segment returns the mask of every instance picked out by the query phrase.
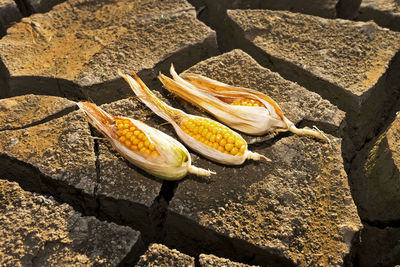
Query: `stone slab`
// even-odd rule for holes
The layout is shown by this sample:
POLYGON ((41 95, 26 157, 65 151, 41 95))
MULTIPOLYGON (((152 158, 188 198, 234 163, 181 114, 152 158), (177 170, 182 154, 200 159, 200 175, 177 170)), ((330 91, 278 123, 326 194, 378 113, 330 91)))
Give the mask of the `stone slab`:
MULTIPOLYGON (((210 11, 210 16, 213 16, 217 13, 222 13, 229 9, 259 9, 280 10, 284 10, 330 18, 335 18, 339 16, 349 18, 354 17, 361 1, 357 0, 352 0, 344 1, 343 6, 337 7, 340 0, 326 0, 322 1, 314 0, 299 1, 291 0, 278 1, 268 0, 243 0, 233 1, 225 0, 219 1, 205 0, 206 3, 210 11)), ((216 19, 216 17, 210 19, 216 19)))
MULTIPOLYGON (((197 166, 214 170, 218 173, 206 180, 188 177, 180 183, 170 203, 166 224, 167 234, 167 245, 176 248, 185 253, 191 254, 190 248, 196 247, 221 257, 251 264, 270 265, 342 265, 352 246, 352 239, 355 233, 360 230, 361 224, 350 191, 343 165, 341 149, 341 139, 331 136, 331 146, 308 137, 290 136, 283 136, 270 142, 250 145, 250 149, 271 158, 272 162, 259 162, 249 161, 241 166, 232 167, 215 164, 194 154, 194 158, 197 166)), ((320 103, 323 108, 316 108, 322 112, 316 116, 321 120, 338 121, 335 114, 340 112, 337 108, 299 86, 288 82, 258 65, 241 51, 234 51, 198 64, 193 69, 204 75, 237 85, 239 81, 245 86, 260 90, 265 90, 281 104, 284 110, 291 105, 302 111, 304 116, 313 112, 313 107, 306 105, 301 108, 294 103, 307 103, 307 97, 314 98, 316 107, 320 103), (291 90, 299 90, 293 95, 291 90), (280 84, 287 85, 280 88, 280 84)), ((290 119, 296 120, 293 113, 288 110, 287 114, 290 119)))
POLYGON ((21 15, 18 8, 16 4, 13 0, 1 0, 0 3, 0 37, 4 35, 6 33, 6 29, 14 22, 19 20, 21 17, 21 15))
POLYGON ((363 0, 359 9, 359 13, 357 17, 358 20, 365 21, 373 20, 379 25, 390 29, 396 31, 400 31, 400 3, 395 0, 363 0))
POLYGON ((5 266, 99 266, 115 266, 119 263, 135 249, 141 241, 139 232, 124 226, 119 226, 113 223, 102 222, 93 217, 86 217, 75 211, 68 204, 59 204, 51 198, 45 197, 22 190, 17 183, 0 180, 0 265, 5 266))
MULTIPOLYGON (((71 204, 88 214, 95 214, 104 219, 108 219, 121 223, 133 225, 142 232, 145 237, 153 231, 148 229, 152 227, 151 214, 152 206, 160 193, 162 181, 145 173, 126 161, 109 145, 107 140, 94 139, 95 130, 91 129, 85 115, 80 111, 74 111, 66 115, 22 128, 0 131, 0 176, 11 180, 16 179, 23 187, 37 192, 48 193, 71 204)), ((55 97, 41 96, 31 96, 27 97, 18 97, 2 100, 3 106, 8 107, 14 106, 18 107, 16 116, 13 108, 9 108, 7 112, 2 113, 7 117, 15 117, 19 114, 30 114, 36 105, 43 104, 36 113, 38 116, 52 110, 54 103, 71 103, 67 100, 55 97), (26 99, 37 99, 30 105, 25 105, 26 99), (47 108, 43 103, 48 103, 47 108)), ((138 119, 146 121, 153 116, 137 99, 133 98, 103 106, 105 109, 115 115, 133 115, 138 119)))
MULTIPOLYGON (((100 205, 109 211, 108 213, 120 221, 129 222, 136 220, 133 224, 146 228, 154 222, 149 221, 150 216, 149 211, 154 203, 160 192, 162 184, 162 180, 152 176, 127 161, 111 146, 107 140, 98 140, 99 150, 98 162, 99 166, 99 176, 100 180, 97 192, 100 205), (124 203, 124 205, 115 205, 115 203, 124 203), (133 212, 137 216, 132 216, 133 212), (110 206, 114 208, 108 208, 110 206)), ((102 105, 102 108, 114 115, 130 117, 148 123, 150 119, 155 124, 161 124, 162 120, 158 118, 136 98, 120 100, 109 104, 102 105)))
POLYGON ((156 266, 188 266, 194 267, 195 263, 194 258, 179 252, 175 249, 170 249, 164 245, 158 244, 151 244, 146 252, 141 256, 139 260, 135 266, 139 267, 156 266))
POLYGON ((353 195, 358 207, 360 216, 363 219, 372 222, 378 222, 382 223, 387 222, 400 221, 400 197, 399 195, 400 189, 400 114, 399 112, 395 119, 383 133, 373 140, 361 151, 357 155, 354 161, 351 176, 351 182, 353 186, 353 195))
POLYGON ((371 266, 400 266, 400 227, 387 227, 383 228, 383 229, 367 225, 366 225, 361 233, 361 242, 357 251, 356 259, 359 265, 368 267, 371 266))
POLYGON ((222 266, 237 267, 250 267, 251 265, 244 264, 230 261, 229 259, 221 258, 211 254, 212 255, 204 254, 200 254, 199 257, 199 265, 202 267, 222 266))
POLYGON ((309 90, 315 91, 343 110, 347 112, 349 126, 354 133, 352 137, 355 147, 359 148, 363 143, 366 137, 372 137, 374 130, 378 129, 391 107, 398 91, 400 82, 400 33, 394 32, 378 27, 375 23, 356 22, 337 19, 333 20, 282 11, 256 10, 229 10, 226 34, 231 37, 230 44, 241 48, 258 60, 262 65, 280 73, 284 78, 297 82, 309 90))
POLYGON ((97 182, 95 161, 96 157, 93 149, 94 145, 90 132, 89 127, 82 112, 74 112, 65 116, 40 124, 26 128, 15 130, 7 130, 0 132, 0 148, 1 166, 0 168, 1 176, 8 179, 13 179, 13 177, 18 177, 22 179, 17 181, 24 187, 28 187, 39 192, 50 192, 54 195, 59 196, 64 196, 67 201, 84 209, 91 208, 95 205, 93 196, 97 182))
POLYGON ((50 119, 56 116, 62 116, 62 115, 72 111, 76 106, 74 102, 64 98, 49 96, 40 96, 31 94, 7 99, 0 99, 0 131, 10 129, 26 127, 33 124, 42 122, 43 120, 50 119))
MULTIPOLYGON (((311 124, 310 127, 314 124, 321 128, 330 132, 338 132, 346 114, 333 105, 328 101, 323 99, 317 94, 309 91, 295 83, 284 79, 279 74, 261 66, 250 56, 241 50, 237 49, 230 52, 203 61, 185 71, 200 74, 215 80, 231 85, 258 90, 268 95, 277 102, 283 111, 284 115, 296 125, 304 123, 311 124)), ((190 113, 199 113, 198 109, 186 104, 185 107, 190 113)), ((249 141, 255 138, 247 136, 246 139, 249 141)))
POLYGON ((11 27, 7 36, 0 41, 0 56, 4 68, 3 73, 5 77, 3 82, 8 89, 8 96, 36 93, 86 99, 89 97, 97 103, 111 102, 114 100, 123 98, 131 92, 127 84, 117 74, 118 69, 127 73, 132 70, 142 75, 149 84, 154 79, 159 71, 168 68, 172 60, 181 70, 209 56, 217 54, 215 32, 196 19, 194 8, 184 0, 170 0, 161 2, 155 0, 127 1, 102 1, 80 0, 77 1, 68 1, 54 7, 50 12, 43 14, 34 14, 11 27))

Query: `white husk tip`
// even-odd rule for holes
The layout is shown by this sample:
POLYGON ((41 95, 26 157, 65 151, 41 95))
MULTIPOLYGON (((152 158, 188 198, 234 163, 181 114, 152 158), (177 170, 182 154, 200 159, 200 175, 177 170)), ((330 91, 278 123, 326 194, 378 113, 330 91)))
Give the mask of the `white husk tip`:
POLYGON ((217 173, 210 170, 207 170, 193 166, 194 165, 190 165, 187 169, 189 173, 194 174, 200 176, 210 176, 211 174, 215 174, 217 173))
POLYGON ((269 162, 272 160, 268 158, 263 155, 260 154, 255 152, 249 151, 247 149, 246 154, 246 159, 251 159, 257 161, 258 161, 262 158, 269 162))
POLYGON ((330 145, 330 141, 328 137, 320 130, 315 126, 312 127, 315 129, 311 129, 307 127, 300 129, 296 127, 293 125, 292 124, 289 128, 289 131, 296 134, 301 135, 309 135, 319 139, 328 142, 330 145))

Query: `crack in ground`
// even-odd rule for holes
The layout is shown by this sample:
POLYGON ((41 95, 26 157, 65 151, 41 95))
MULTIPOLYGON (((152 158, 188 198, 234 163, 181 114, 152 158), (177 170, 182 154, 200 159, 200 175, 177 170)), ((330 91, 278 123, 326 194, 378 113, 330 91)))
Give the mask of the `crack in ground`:
POLYGON ((396 220, 384 221, 372 221, 364 219, 362 219, 362 223, 366 225, 372 226, 380 229, 391 228, 400 228, 400 219, 396 220))
POLYGON ((96 184, 94 188, 93 194, 96 202, 96 205, 94 213, 97 215, 99 214, 100 208, 100 201, 97 195, 98 190, 101 182, 100 167, 100 162, 99 155, 100 157, 99 148, 99 144, 95 130, 90 124, 89 126, 91 135, 93 139, 93 149, 95 156, 96 177, 96 184))
POLYGON ((48 116, 40 120, 27 124, 23 126, 10 128, 4 128, 0 129, 0 132, 5 131, 11 131, 24 129, 42 124, 46 123, 52 120, 60 118, 78 109, 78 107, 74 105, 75 106, 69 107, 68 107, 58 112, 48 116))
POLYGON ((19 10, 23 17, 27 17, 34 13, 31 6, 28 2, 29 1, 23 0, 14 0, 19 10))

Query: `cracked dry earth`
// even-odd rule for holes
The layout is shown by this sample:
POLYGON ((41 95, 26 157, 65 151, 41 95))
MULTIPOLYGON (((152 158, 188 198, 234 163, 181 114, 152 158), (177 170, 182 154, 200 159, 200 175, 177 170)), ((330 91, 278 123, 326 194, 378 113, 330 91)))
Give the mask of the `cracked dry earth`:
POLYGON ((0 227, 0 266, 332 266, 392 266, 400 264, 400 34, 395 22, 399 13, 399 4, 394 0, 326 0, 278 1, 144 0, 132 1, 68 0, 5 0, 0 2, 0 227), (157 95, 170 104, 192 114, 208 116, 205 112, 170 94, 157 79, 158 72, 167 74, 171 63, 181 72, 197 73, 230 84, 254 89, 267 94, 279 103, 286 117, 300 127, 316 126, 329 136, 330 144, 309 137, 283 133, 258 137, 243 135, 251 150, 270 157, 272 162, 246 162, 240 166, 226 166, 214 163, 191 151, 192 159, 196 166, 217 171, 207 179, 190 175, 178 182, 164 181, 150 175, 125 160, 89 123, 74 101, 90 99, 108 112, 140 120, 176 138, 174 130, 137 99, 116 72, 134 70, 157 95))

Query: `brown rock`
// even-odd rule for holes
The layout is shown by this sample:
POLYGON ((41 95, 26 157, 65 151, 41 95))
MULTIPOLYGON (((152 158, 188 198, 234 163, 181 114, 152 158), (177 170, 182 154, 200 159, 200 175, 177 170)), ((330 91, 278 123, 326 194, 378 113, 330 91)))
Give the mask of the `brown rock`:
MULTIPOLYGON (((112 147, 107 140, 99 140, 99 155, 98 159, 100 172, 99 173, 100 181, 97 193, 100 205, 106 207, 111 215, 121 221, 133 223, 136 225, 140 225, 140 229, 147 228, 153 223, 149 219, 149 210, 161 190, 162 180, 153 177, 127 161, 116 151, 112 147), (125 203, 125 205, 120 205, 117 203, 125 203), (109 206, 114 208, 107 208, 109 206)), ((147 122, 152 118, 156 118, 151 111, 135 98, 130 98, 103 105, 102 108, 114 115, 125 116, 147 122)), ((153 121, 161 121, 161 119, 157 119, 153 121)))
POLYGON ((310 90, 315 91, 347 112, 348 121, 352 131, 351 137, 356 148, 360 147, 367 136, 372 136, 374 130, 380 127, 383 120, 391 106, 400 82, 400 56, 398 56, 400 47, 400 33, 392 32, 377 26, 373 23, 356 22, 340 20, 332 20, 281 11, 257 10, 228 10, 229 21, 226 30, 234 39, 230 43, 247 51, 263 65, 279 72, 283 77, 297 82, 310 90))
POLYGON ((374 266, 399 266, 400 262, 400 229, 398 228, 386 227, 382 229, 366 225, 361 233, 361 239, 362 241, 358 249, 356 258, 359 266, 367 266, 365 267, 374 266))
POLYGON ((13 0, 0 0, 0 36, 2 36, 6 33, 6 29, 14 22, 20 19, 21 15, 16 4, 13 0))
POLYGON ((174 249, 170 249, 164 245, 158 244, 151 244, 145 254, 141 256, 139 260, 135 266, 139 266, 143 267, 148 266, 166 266, 164 267, 171 266, 190 266, 195 267, 194 258, 184 254, 174 249))
POLYGON ((250 265, 234 262, 231 261, 227 259, 216 257, 218 256, 212 255, 200 254, 199 258, 199 262, 201 267, 223 266, 236 267, 249 267, 250 265))
MULTIPOLYGON (((194 156, 197 166, 214 170, 218 173, 207 181, 189 176, 180 183, 170 204, 166 224, 168 236, 167 243, 187 253, 194 247, 212 252, 219 256, 242 262, 250 260, 249 264, 272 265, 342 265, 345 257, 350 251, 353 236, 361 227, 356 208, 352 200, 341 156, 341 140, 330 135, 332 147, 328 144, 320 142, 308 137, 291 136, 277 139, 273 142, 249 146, 250 150, 258 152, 271 158, 273 162, 259 162, 249 161, 239 167, 223 166, 194 156)), ((198 64, 190 70, 222 81, 266 91, 281 104, 285 113, 288 106, 287 116, 296 122, 296 113, 302 114, 297 120, 311 115, 317 120, 329 122, 333 125, 338 125, 341 112, 335 107, 297 85, 286 81, 279 76, 261 67, 240 51, 234 51, 198 64), (308 106, 307 101, 313 101, 314 105, 308 106), (321 113, 313 113, 314 108, 321 113)))
POLYGON ((119 226, 113 223, 102 222, 93 217, 84 217, 66 204, 60 204, 51 199, 22 190, 17 183, 12 183, 0 179, 0 265, 5 266, 66 266, 114 266, 121 262, 140 242, 140 233, 124 226, 119 226))
POLYGON ((0 132, 0 154, 1 176, 8 179, 13 179, 13 177, 19 177, 23 180, 17 180, 21 185, 26 186, 36 191, 43 192, 50 192, 57 196, 65 194, 66 200, 72 203, 82 207, 83 201, 88 207, 94 205, 92 197, 94 193, 97 178, 96 178, 95 155, 93 149, 93 141, 91 137, 89 127, 85 120, 82 113, 74 112, 70 114, 39 125, 17 130, 8 130, 0 132))
POLYGON ((380 135, 369 143, 361 152, 357 154, 357 157, 353 163, 353 169, 351 175, 351 181, 353 185, 353 196, 358 206, 360 217, 365 220, 379 222, 399 221, 400 219, 400 159, 400 112, 389 127, 380 135))
POLYGON ((400 3, 395 0, 363 0, 359 9, 359 13, 357 19, 362 21, 366 21, 373 20, 379 25, 390 29, 396 31, 400 31, 400 3))
POLYGON ((0 100, 0 131, 25 127, 34 124, 39 123, 57 116, 61 116, 72 111, 76 107, 75 103, 64 98, 48 96, 28 95, 0 100))
POLYGON ((229 9, 259 9, 282 10, 289 10, 293 12, 296 12, 314 15, 330 18, 335 18, 337 15, 336 6, 339 1, 337 0, 326 0, 322 1, 314 0, 299 1, 287 0, 280 1, 266 0, 241 0, 235 1, 223 0, 219 1, 205 0, 207 4, 210 11, 210 17, 215 20, 219 18, 215 16, 217 12, 221 13, 225 13, 229 9))
POLYGON ((8 74, 4 82, 7 87, 9 96, 25 94, 26 92, 82 98, 90 98, 99 103, 109 102, 132 94, 127 84, 117 74, 118 69, 127 72, 133 70, 145 77, 145 82, 151 82, 159 71, 169 67, 172 61, 181 69, 216 53, 215 33, 195 18, 195 9, 184 0, 170 0, 161 2, 155 0, 127 1, 101 1, 79 0, 65 2, 55 7, 48 13, 33 15, 10 28, 8 35, 0 41, 0 56, 8 74))
MULTIPOLYGON (((0 176, 12 180, 16 179, 23 187, 33 191, 49 193, 91 214, 95 212, 107 219, 111 217, 114 221, 135 225, 137 229, 145 230, 146 234, 151 232, 150 210, 161 189, 161 181, 147 174, 126 161, 110 146, 107 140, 94 140, 85 115, 80 111, 75 111, 69 114, 54 119, 50 118, 46 122, 16 130, 8 130, 0 131, 0 176)), ((37 96, 29 96, 5 99, 1 102, 5 108, 2 115, 16 118, 21 114, 34 114, 34 104, 43 104, 36 113, 39 117, 43 114, 51 113, 55 103, 72 103, 68 100, 55 97, 37 96), (33 105, 25 105, 27 98, 33 101, 33 105)), ((137 99, 131 98, 103 106, 106 110, 115 115, 127 115, 146 121, 151 114, 149 110, 144 109, 144 105, 139 103, 137 99)))

